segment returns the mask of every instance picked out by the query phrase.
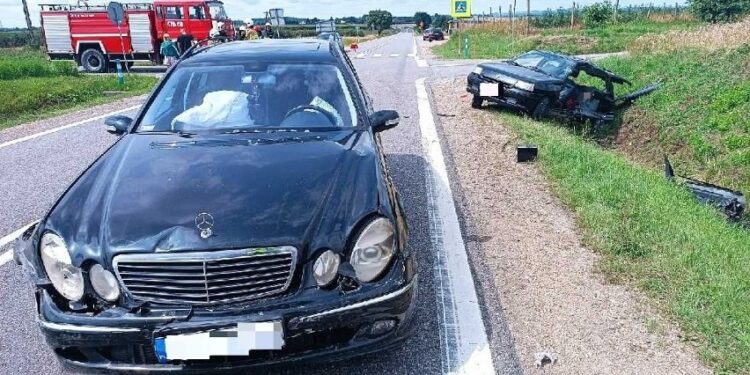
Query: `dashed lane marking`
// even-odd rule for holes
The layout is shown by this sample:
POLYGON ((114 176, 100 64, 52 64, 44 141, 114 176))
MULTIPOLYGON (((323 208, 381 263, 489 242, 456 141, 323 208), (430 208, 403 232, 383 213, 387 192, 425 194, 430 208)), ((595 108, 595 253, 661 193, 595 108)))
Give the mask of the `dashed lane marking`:
POLYGON ((136 109, 140 107, 140 105, 137 105, 126 108, 84 120, 83 120, 66 125, 54 128, 27 136, 16 139, 2 143, 0 143, 0 149, 37 138, 57 132, 78 126, 94 121, 100 120, 107 117, 125 112, 131 111, 136 109))
POLYGON ((399 54, 390 54, 390 57, 399 57, 399 54))
POLYGON ((426 160, 426 177, 430 238, 435 251, 434 271, 437 288, 438 317, 441 329, 440 333, 443 374, 478 375, 495 374, 491 351, 488 341, 476 291, 459 223, 448 175, 427 92, 424 77, 416 81, 419 121, 423 148, 426 160))
POLYGON ((382 54, 375 54, 372 56, 377 58, 379 57, 382 57, 382 54))

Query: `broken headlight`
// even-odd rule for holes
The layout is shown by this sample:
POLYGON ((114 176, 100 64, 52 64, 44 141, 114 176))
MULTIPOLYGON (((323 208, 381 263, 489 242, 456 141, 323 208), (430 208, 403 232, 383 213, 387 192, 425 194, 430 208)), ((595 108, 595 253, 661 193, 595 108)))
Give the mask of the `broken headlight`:
POLYGON ((83 297, 84 291, 84 282, 81 269, 72 265, 70 255, 63 239, 54 233, 48 232, 42 236, 40 244, 40 255, 47 275, 55 289, 65 298, 71 301, 78 301, 83 297))
POLYGON ((316 281, 319 286, 327 286, 336 278, 340 263, 340 259, 339 255, 330 250, 327 250, 320 255, 316 260, 313 266, 313 274, 316 281))
POLYGON ((528 91, 533 92, 535 87, 533 83, 530 83, 523 81, 520 80, 516 82, 514 86, 517 88, 528 91))
POLYGON ((355 271, 357 279, 363 282, 369 282, 374 280, 381 275, 388 265, 395 251, 395 231, 393 226, 389 220, 384 218, 377 218, 368 224, 361 233, 354 246, 352 251, 350 262, 355 271))

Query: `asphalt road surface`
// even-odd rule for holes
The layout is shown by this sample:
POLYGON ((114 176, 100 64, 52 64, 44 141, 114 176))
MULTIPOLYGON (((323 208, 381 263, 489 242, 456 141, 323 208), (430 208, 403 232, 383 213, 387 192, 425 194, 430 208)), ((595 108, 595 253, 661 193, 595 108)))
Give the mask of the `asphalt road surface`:
MULTIPOLYGON (((478 287, 479 321, 467 321, 461 306, 448 306, 455 293, 460 299, 465 290, 452 290, 439 266, 442 249, 436 243, 455 251, 454 241, 463 247, 461 236, 443 239, 440 226, 451 220, 435 220, 436 188, 429 183, 439 178, 425 152, 426 145, 423 131, 433 116, 420 78, 432 79, 467 74, 472 65, 460 64, 428 67, 428 62, 415 57, 415 40, 411 32, 397 35, 362 44, 359 52, 350 54, 359 74, 377 109, 396 109, 401 115, 400 126, 383 134, 389 167, 403 200, 410 228, 410 246, 418 255, 420 278, 416 335, 401 346, 390 351, 353 360, 319 365, 276 369, 279 373, 332 374, 439 374, 457 371, 461 357, 453 354, 458 346, 490 354, 489 360, 478 368, 504 374, 521 373, 501 311, 489 311, 484 306, 497 304, 480 303, 485 297, 478 287), (475 347, 453 331, 454 324, 464 338, 475 335, 488 341, 489 346, 475 347), (455 322, 451 320, 451 311, 458 311, 455 322), (462 324, 470 330, 461 331, 462 324)), ((105 132, 101 118, 18 142, 0 137, 0 239, 44 215, 52 203, 79 174, 117 138, 105 132)), ((64 372, 44 342, 36 325, 32 290, 13 261, 3 264, 0 256, 0 374, 51 374, 64 372)), ((108 114, 103 110, 91 110, 76 116, 50 119, 44 127, 52 129, 108 114)), ((464 282, 473 288, 476 278, 468 277, 464 282)), ((450 180, 450 158, 447 154, 447 179, 450 180)), ((0 255, 10 249, 7 245, 0 248, 0 255)), ((135 109, 122 114, 134 115, 135 109)))

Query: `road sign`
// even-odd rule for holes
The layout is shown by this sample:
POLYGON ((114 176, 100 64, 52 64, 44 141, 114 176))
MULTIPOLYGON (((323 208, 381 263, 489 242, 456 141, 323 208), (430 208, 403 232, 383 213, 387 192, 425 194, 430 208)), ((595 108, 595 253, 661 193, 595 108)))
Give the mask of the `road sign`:
POLYGON ((125 13, 122 4, 117 2, 110 2, 107 7, 107 11, 108 17, 113 23, 119 26, 123 24, 124 20, 124 15, 125 13))
POLYGON ((451 0, 451 15, 455 18, 470 18, 472 14, 471 11, 472 0, 451 0))

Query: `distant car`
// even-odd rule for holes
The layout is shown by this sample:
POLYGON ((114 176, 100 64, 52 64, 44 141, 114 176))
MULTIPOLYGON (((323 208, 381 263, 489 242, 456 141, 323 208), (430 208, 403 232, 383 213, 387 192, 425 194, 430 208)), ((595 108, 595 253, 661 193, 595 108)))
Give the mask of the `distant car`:
POLYGON ((320 32, 322 33, 318 34, 318 39, 323 40, 332 41, 339 45, 343 50, 345 48, 343 39, 339 33, 337 32, 320 32))
POLYGON ((614 97, 614 84, 625 84, 632 85, 629 81, 586 60, 546 51, 531 51, 506 61, 479 64, 468 77, 467 91, 474 95, 471 104, 473 108, 480 108, 485 100, 528 113, 535 119, 541 119, 549 116, 581 121, 589 120, 596 124, 604 124, 614 120, 616 110, 630 104, 638 98, 656 90, 660 84, 656 83, 618 98, 614 97), (603 90, 576 82, 581 72, 603 81, 603 90))
POLYGON ((423 36, 423 40, 425 41, 429 41, 431 42, 435 40, 444 40, 444 34, 442 30, 438 28, 431 28, 424 31, 423 36))
POLYGON ((339 47, 327 41, 271 40, 263 43, 232 42, 190 51, 168 71, 135 119, 117 115, 106 120, 107 130, 120 138, 70 186, 38 224, 23 233, 13 253, 33 282, 36 305, 32 312, 51 349, 67 367, 132 373, 206 373, 294 361, 336 359, 365 355, 395 346, 413 332, 417 289, 415 254, 407 249, 407 225, 398 194, 390 176, 379 133, 399 124, 396 111, 372 111, 349 59, 339 47))

